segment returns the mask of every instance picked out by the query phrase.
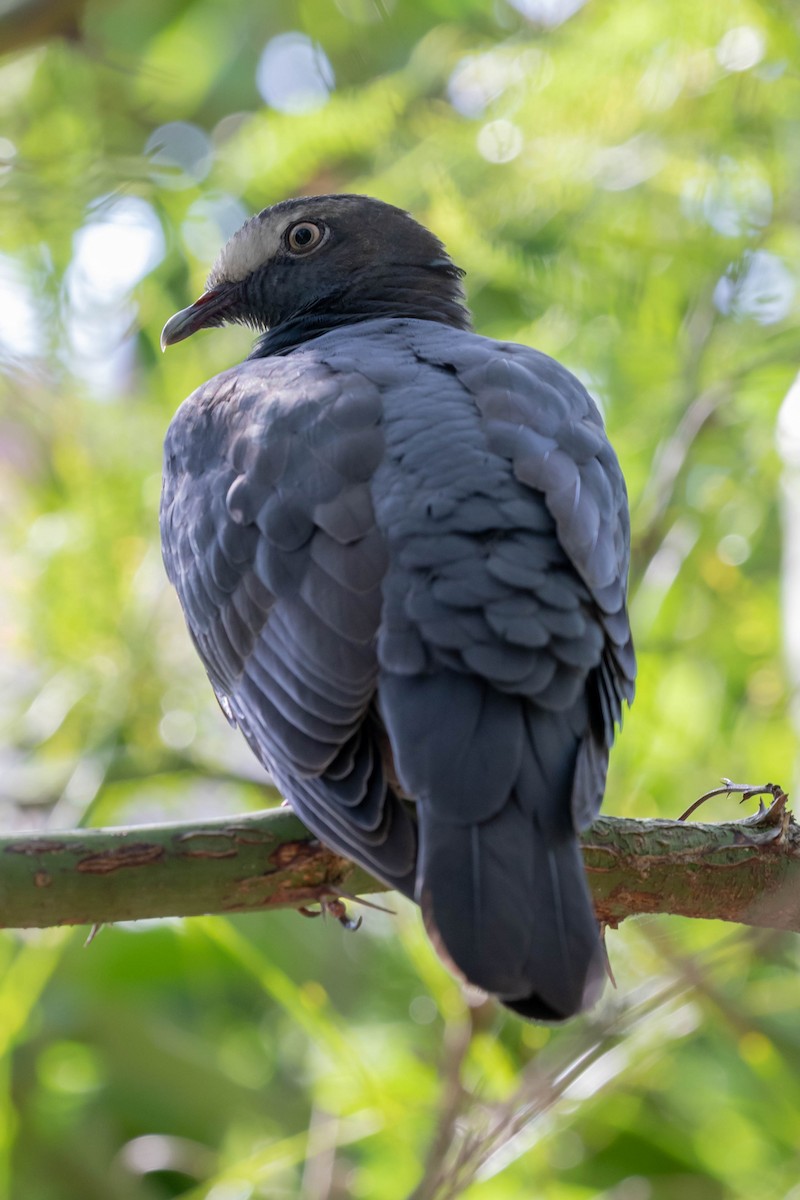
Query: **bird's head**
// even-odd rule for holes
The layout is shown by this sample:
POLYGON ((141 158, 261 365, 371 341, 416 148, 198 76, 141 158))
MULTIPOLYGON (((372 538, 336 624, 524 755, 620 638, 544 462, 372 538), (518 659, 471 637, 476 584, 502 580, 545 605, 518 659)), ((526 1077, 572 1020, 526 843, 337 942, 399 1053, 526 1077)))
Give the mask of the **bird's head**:
POLYGON ((175 314, 165 325, 161 337, 162 350, 202 329, 229 323, 244 324, 264 333, 251 357, 283 352, 330 329, 378 317, 411 317, 434 320, 459 328, 470 327, 460 280, 463 272, 453 264, 440 241, 403 210, 369 197, 357 195, 330 195, 287 200, 266 209, 246 222, 223 247, 209 275, 205 291, 195 303, 175 314))

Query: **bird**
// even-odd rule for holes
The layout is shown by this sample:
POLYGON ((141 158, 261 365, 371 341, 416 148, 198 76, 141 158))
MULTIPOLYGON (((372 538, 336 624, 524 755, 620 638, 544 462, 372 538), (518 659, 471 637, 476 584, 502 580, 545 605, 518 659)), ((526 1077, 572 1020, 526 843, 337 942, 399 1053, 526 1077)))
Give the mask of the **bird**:
POLYGON ((634 691, 636 665, 627 609, 630 528, 625 480, 596 405, 576 376, 540 350, 474 333, 459 269, 439 238, 402 209, 362 194, 335 194, 284 199, 252 217, 223 245, 199 299, 166 321, 161 349, 223 323, 248 325, 258 335, 247 359, 202 384, 179 407, 166 434, 160 519, 164 564, 181 603, 189 632, 225 715, 239 729, 291 807, 318 840, 418 903, 434 949, 455 975, 525 1018, 563 1022, 596 1003, 607 965, 580 852, 579 834, 596 818, 603 797, 610 747, 634 691))

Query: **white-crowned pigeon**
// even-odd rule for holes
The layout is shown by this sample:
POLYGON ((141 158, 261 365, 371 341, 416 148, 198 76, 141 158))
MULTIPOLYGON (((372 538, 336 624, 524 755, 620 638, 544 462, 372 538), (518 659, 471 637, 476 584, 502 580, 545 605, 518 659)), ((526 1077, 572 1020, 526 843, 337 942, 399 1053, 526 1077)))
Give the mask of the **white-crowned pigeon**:
POLYGON ((249 359, 203 384, 181 405, 167 433, 161 518, 164 558, 192 637, 221 703, 302 820, 321 840, 421 904, 429 934, 447 964, 525 1017, 563 1020, 593 1002, 602 986, 604 960, 577 837, 599 812, 615 725, 633 694, 635 663, 626 608, 630 524, 624 480, 594 403, 578 380, 557 362, 530 347, 483 338, 472 331, 458 270, 438 239, 399 208, 359 195, 330 195, 279 202, 248 221, 221 250, 201 298, 166 322, 164 348, 210 326, 241 322, 261 332, 249 359))

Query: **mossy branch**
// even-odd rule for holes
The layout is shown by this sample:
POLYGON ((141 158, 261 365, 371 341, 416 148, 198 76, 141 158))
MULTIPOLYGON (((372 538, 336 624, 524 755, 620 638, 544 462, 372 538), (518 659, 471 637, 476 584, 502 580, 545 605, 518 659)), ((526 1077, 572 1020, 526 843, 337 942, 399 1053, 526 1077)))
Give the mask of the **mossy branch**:
MULTIPOLYGON (((282 907, 298 907, 338 895, 355 896, 381 891, 384 887, 357 866, 321 846, 289 810, 280 809, 212 821, 13 835, 0 839, 0 927, 12 928, 101 923, 165 916, 258 911, 282 907)), ((612 926, 637 913, 667 913, 800 931, 800 828, 777 802, 765 817, 718 825, 602 817, 583 835, 583 852, 598 916, 612 926)))

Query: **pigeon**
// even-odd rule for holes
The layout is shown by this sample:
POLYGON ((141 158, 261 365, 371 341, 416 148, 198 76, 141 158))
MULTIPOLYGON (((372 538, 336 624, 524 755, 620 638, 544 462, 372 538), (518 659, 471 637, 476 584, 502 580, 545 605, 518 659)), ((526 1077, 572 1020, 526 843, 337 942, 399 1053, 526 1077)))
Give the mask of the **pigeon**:
POLYGON ((562 1021, 593 1005, 602 990, 606 962, 582 861, 578 837, 599 812, 615 728, 633 697, 636 666, 627 611, 629 520, 625 482, 597 407, 579 380, 551 357, 528 347, 475 334, 458 269, 437 237, 400 208, 360 194, 307 196, 277 203, 247 221, 220 251, 201 297, 165 323, 162 349, 210 327, 244 323, 259 334, 248 359, 204 383, 179 407, 166 436, 160 521, 165 567, 220 705, 314 837, 419 904, 428 935, 447 967, 527 1019, 562 1021))

